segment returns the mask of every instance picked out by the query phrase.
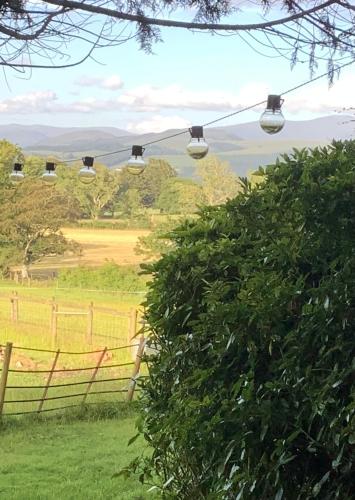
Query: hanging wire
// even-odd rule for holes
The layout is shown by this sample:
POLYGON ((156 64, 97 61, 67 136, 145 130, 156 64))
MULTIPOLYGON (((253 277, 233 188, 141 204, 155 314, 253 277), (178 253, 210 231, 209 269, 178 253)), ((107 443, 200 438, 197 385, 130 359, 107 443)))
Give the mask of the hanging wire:
MULTIPOLYGON (((214 124, 255 108, 264 104, 268 101, 266 99, 242 108, 238 110, 222 116, 206 123, 202 124, 203 127, 207 127, 214 124)), ((329 71, 310 79, 280 93, 281 96, 286 95, 317 81, 329 75, 329 71)), ((143 147, 158 143, 189 133, 190 129, 185 129, 179 132, 165 136, 155 140, 142 144, 143 147)), ((131 146, 120 150, 108 152, 93 156, 96 159, 131 151, 131 146)), ((334 73, 338 72, 342 69, 355 63, 355 59, 353 59, 341 65, 334 69, 334 73)), ((83 158, 77 158, 73 159, 60 161, 60 163, 70 163, 79 161, 83 158)))

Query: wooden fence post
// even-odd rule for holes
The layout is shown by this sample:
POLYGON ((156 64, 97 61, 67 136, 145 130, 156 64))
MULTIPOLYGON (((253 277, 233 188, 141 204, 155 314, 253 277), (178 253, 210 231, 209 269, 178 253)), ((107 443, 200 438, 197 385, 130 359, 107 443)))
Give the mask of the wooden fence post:
POLYGON ((93 329, 93 302, 90 302, 89 308, 88 310, 87 335, 87 339, 86 339, 88 344, 92 345, 93 329))
POLYGON ((6 344, 4 356, 0 382, 0 419, 2 415, 6 389, 7 383, 8 374, 10 363, 12 348, 13 344, 11 342, 7 342, 6 344))
POLYGON ((15 322, 18 322, 19 320, 19 300, 18 293, 16 290, 14 293, 14 299, 15 317, 15 322))
POLYGON ((18 293, 15 291, 13 291, 10 299, 11 307, 11 321, 15 323, 18 322, 18 313, 19 309, 18 302, 19 298, 18 297, 18 293))
POLYGON ((14 292, 12 292, 12 296, 10 297, 11 311, 11 321, 14 322, 15 322, 15 305, 14 292))
POLYGON ((101 355, 98 360, 97 366, 96 366, 91 378, 84 396, 82 402, 82 404, 84 404, 88 395, 92 385, 96 377, 97 373, 104 358, 107 350, 107 347, 105 347, 101 354, 101 355))
POLYGON ((44 389, 43 395, 39 405, 38 412, 39 414, 41 411, 48 392, 53 375, 57 363, 58 357, 59 359, 60 350, 57 350, 51 369, 49 373, 45 388, 44 389))
POLYGON ((140 336, 139 346, 137 352, 135 363, 132 374, 131 379, 127 393, 127 400, 128 402, 132 401, 136 384, 136 378, 139 374, 142 356, 143 356, 145 345, 145 339, 144 334, 140 336))
POLYGON ((54 349, 57 345, 57 320, 58 304, 55 303, 55 299, 54 297, 51 306, 51 330, 52 346, 54 349))
POLYGON ((129 329, 128 334, 128 340, 127 344, 129 345, 130 344, 132 339, 135 337, 137 330, 137 316, 138 312, 137 309, 133 308, 131 308, 130 313, 129 329))

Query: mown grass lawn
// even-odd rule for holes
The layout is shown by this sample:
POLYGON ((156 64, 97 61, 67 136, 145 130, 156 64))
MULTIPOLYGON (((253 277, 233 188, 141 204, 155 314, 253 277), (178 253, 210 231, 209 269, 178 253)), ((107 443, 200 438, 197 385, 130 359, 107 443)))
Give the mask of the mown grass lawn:
POLYGON ((127 418, 107 420, 62 422, 56 419, 42 422, 26 422, 22 425, 18 425, 0 428, 0 498, 6 500, 45 500, 49 499, 64 500, 103 500, 117 499, 122 500, 154 498, 152 494, 147 492, 148 487, 142 486, 137 479, 127 479, 113 476, 132 459, 146 450, 145 444, 140 440, 135 441, 131 446, 127 446, 129 438, 135 435, 134 418, 127 418))

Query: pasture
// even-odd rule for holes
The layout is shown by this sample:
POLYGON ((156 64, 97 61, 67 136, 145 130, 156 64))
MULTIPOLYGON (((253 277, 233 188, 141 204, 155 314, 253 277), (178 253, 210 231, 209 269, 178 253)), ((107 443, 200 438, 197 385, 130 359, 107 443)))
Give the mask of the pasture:
MULTIPOLYGON (((134 478, 126 479, 116 474, 136 456, 148 452, 143 440, 138 440, 128 447, 128 440, 137 433, 134 427, 135 414, 134 407, 124 405, 133 370, 134 348, 122 349, 112 347, 127 345, 130 311, 139 309, 144 294, 51 288, 46 286, 26 287, 3 281, 0 284, 0 345, 10 341, 14 343, 10 368, 15 369, 8 377, 3 417, 0 421, 1 444, 0 463, 0 497, 9 500, 53 500, 59 498, 76 500, 83 498, 90 500, 104 499, 141 500, 155 497, 134 478), (61 351, 76 352, 90 351, 108 345, 110 356, 104 359, 88 395, 83 397, 96 370, 79 371, 84 367, 96 367, 97 353, 77 354, 60 353, 56 368, 74 370, 67 372, 55 372, 42 407, 45 413, 37 414, 49 375, 43 371, 52 368, 55 356, 52 347, 50 316, 53 297, 60 310, 73 311, 86 311, 90 304, 94 303, 93 330, 93 344, 88 346, 86 335, 86 318, 79 316, 58 317, 58 347, 61 351), (12 320, 11 299, 14 291, 19 295, 18 322, 12 320), (11 413, 29 413, 24 416, 10 416, 11 413), (112 311, 120 311, 127 316, 114 315, 112 311), (127 366, 111 367, 111 365, 127 364, 127 366), (17 348, 34 348, 38 351, 17 348), (65 408, 58 412, 52 409, 65 408), (15 372, 18 365, 21 371, 15 372)), ((143 366, 140 374, 147 373, 143 366)))
MULTIPOLYGON (((86 313, 91 303, 94 307, 93 330, 94 343, 97 348, 104 344, 108 347, 114 347, 127 344, 129 323, 128 319, 118 313, 128 316, 132 308, 141 309, 140 304, 144 299, 144 293, 131 293, 87 290, 77 289, 60 289, 53 287, 33 287, 29 288, 4 281, 0 281, 0 344, 10 340, 26 347, 51 348, 51 304, 54 300, 60 310, 86 313), (15 323, 11 320, 11 302, 12 292, 17 292, 19 299, 19 321, 15 323)), ((63 316, 58 319, 58 330, 60 338, 60 343, 59 347, 65 350, 85 350, 85 334, 87 326, 87 320, 85 316, 63 316)))
MULTIPOLYGON (((99 371, 95 376, 95 383, 86 399, 87 404, 103 401, 121 401, 126 398, 135 359, 138 340, 130 341, 134 333, 132 329, 131 312, 138 311, 140 302, 145 296, 141 294, 127 294, 115 292, 98 292, 79 290, 61 290, 43 287, 36 288, 14 287, 3 282, 0 288, 0 345, 11 341, 14 345, 9 377, 4 414, 34 412, 38 410, 48 375, 47 371, 52 369, 57 349, 60 353, 55 369, 64 371, 54 373, 43 409, 47 411, 69 405, 80 406, 96 365, 99 361, 99 353, 92 352, 108 347, 108 356, 103 358, 99 371), (81 311, 83 315, 61 315, 57 318, 56 337, 54 346, 51 316, 53 296, 58 310, 77 313, 81 311), (12 289, 18 293, 18 320, 13 322, 11 307, 12 289), (92 340, 88 343, 87 332, 87 311, 93 302, 92 340)), ((139 332, 141 327, 139 323, 135 323, 135 331, 139 332)), ((146 367, 142 367, 143 374, 146 367)))
POLYGON ((150 493, 146 493, 149 487, 141 485, 136 478, 125 479, 115 475, 136 456, 148 451, 142 440, 138 440, 128 447, 128 440, 135 435, 134 422, 135 416, 131 414, 119 418, 83 421, 62 419, 30 420, 14 425, 8 425, 1 429, 0 477, 0 498, 8 500, 52 500, 56 499, 75 500, 81 499, 94 500, 108 500, 112 499, 127 500, 139 500, 156 498, 150 493))

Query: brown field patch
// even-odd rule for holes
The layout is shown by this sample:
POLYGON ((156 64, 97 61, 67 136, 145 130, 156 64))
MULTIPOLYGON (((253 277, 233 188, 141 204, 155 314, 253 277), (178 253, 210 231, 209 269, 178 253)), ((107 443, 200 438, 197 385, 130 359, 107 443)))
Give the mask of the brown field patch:
POLYGON ((135 265, 142 262, 142 257, 135 254, 134 249, 139 237, 148 235, 150 231, 146 230, 126 230, 104 229, 78 228, 63 228, 62 231, 67 238, 75 241, 81 245, 82 251, 80 256, 75 256, 71 255, 60 257, 51 257, 44 259, 41 263, 30 267, 39 269, 42 268, 54 268, 73 267, 78 265, 87 266, 97 266, 101 265, 107 261, 113 261, 120 265, 135 265))

